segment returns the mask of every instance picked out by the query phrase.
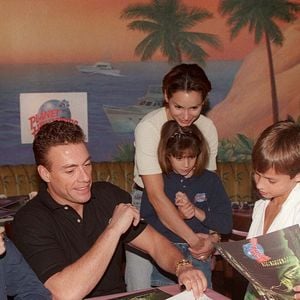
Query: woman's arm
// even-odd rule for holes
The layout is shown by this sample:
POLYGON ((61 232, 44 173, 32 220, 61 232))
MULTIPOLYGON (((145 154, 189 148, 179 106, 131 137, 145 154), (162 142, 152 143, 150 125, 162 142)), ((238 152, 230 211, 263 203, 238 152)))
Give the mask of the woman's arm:
POLYGON ((142 177, 147 194, 150 202, 153 206, 159 218, 164 225, 187 242, 190 246, 195 252, 199 251, 200 253, 203 245, 203 239, 196 235, 190 227, 184 222, 180 216, 178 211, 166 195, 164 191, 164 187, 163 178, 161 174, 156 174, 154 175, 143 175, 142 177))

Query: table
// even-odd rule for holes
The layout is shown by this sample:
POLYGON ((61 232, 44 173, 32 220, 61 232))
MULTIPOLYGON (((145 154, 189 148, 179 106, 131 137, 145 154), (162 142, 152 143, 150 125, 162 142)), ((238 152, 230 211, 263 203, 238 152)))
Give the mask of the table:
MULTIPOLYGON (((130 293, 135 293, 139 291, 135 291, 133 292, 122 293, 111 295, 101 296, 97 297, 89 298, 89 300, 107 300, 112 299, 116 297, 125 296, 132 294, 130 293)), ((171 285, 167 286, 160 287, 158 288, 172 295, 173 295, 177 294, 181 292, 180 287, 179 285, 171 285)), ((208 290, 204 293, 213 300, 228 300, 230 299, 210 289, 206 289, 208 290)))
MULTIPOLYGON (((230 235, 229 240, 234 241, 246 239, 252 220, 252 216, 253 210, 252 208, 242 209, 244 208, 232 209, 233 223, 233 227, 232 232, 230 235)), ((236 270, 227 262, 223 262, 223 267, 226 280, 231 283, 227 285, 229 289, 232 299, 243 299, 248 285, 248 281, 236 270)))
POLYGON ((249 230, 252 221, 252 217, 253 209, 234 209, 232 210, 233 220, 233 228, 232 233, 230 239, 232 240, 236 240, 245 239, 249 230))

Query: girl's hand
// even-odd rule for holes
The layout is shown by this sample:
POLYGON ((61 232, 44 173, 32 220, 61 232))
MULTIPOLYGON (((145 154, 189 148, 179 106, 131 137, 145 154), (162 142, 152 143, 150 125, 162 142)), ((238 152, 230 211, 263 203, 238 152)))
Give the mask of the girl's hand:
POLYGON ((181 216, 185 219, 190 219, 194 217, 195 215, 195 207, 190 201, 186 195, 186 194, 181 192, 177 192, 176 194, 175 201, 175 205, 176 205, 181 216))

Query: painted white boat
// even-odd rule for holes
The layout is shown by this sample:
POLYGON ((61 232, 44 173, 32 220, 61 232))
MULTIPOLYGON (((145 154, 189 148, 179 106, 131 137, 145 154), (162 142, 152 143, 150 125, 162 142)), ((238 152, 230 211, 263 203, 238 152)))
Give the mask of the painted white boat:
POLYGON ((150 85, 144 97, 139 98, 137 104, 129 106, 117 106, 103 105, 103 109, 112 127, 113 131, 118 132, 126 133, 133 132, 137 124, 143 117, 147 113, 162 106, 163 102, 163 95, 160 86, 154 85, 150 85))
POLYGON ((111 76, 116 76, 120 77, 125 75, 120 74, 120 70, 116 69, 114 69, 110 62, 96 62, 95 64, 91 65, 81 65, 77 66, 77 69, 81 72, 83 73, 100 74, 111 76))

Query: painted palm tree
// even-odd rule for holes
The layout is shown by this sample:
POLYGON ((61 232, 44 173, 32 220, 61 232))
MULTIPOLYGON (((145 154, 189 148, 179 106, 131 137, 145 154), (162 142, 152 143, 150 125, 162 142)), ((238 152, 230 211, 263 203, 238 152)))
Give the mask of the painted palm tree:
POLYGON ((273 121, 275 122, 279 120, 279 112, 275 78, 272 55, 271 48, 271 42, 279 46, 283 44, 283 35, 279 27, 275 22, 277 20, 290 23, 295 20, 300 9, 300 5, 291 1, 283 0, 221 0, 219 7, 222 16, 229 15, 227 23, 231 28, 231 38, 235 38, 239 33, 242 28, 248 26, 250 33, 254 32, 255 38, 255 43, 258 44, 262 39, 264 37, 266 44, 270 75, 271 91, 273 115, 273 121))
POLYGON ((149 3, 145 4, 136 4, 130 5, 123 10, 121 14, 121 18, 126 19, 135 19, 126 26, 131 30, 137 30, 148 34, 135 48, 135 54, 141 57, 142 61, 150 60, 155 53, 160 50, 163 56, 167 57, 169 63, 181 63, 184 57, 190 60, 203 64, 208 56, 207 52, 197 43, 205 43, 215 48, 220 48, 220 42, 216 35, 207 33, 187 31, 197 24, 213 17, 212 13, 204 9, 196 8, 189 8, 182 4, 180 0, 153 0, 149 3))

